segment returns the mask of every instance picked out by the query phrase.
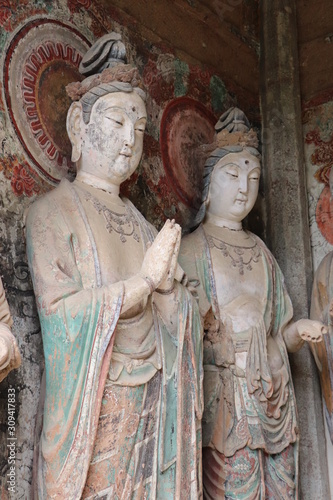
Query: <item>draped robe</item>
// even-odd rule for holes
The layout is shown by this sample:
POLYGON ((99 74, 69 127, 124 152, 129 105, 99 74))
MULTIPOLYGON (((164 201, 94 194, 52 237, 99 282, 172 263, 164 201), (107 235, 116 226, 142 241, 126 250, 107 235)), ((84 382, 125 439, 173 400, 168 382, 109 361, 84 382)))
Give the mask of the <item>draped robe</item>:
MULTIPOLYGON (((254 235, 252 235, 260 249, 265 270, 264 297, 264 313, 259 325, 251 331, 244 332, 249 339, 245 373, 235 365, 235 336, 230 325, 223 325, 220 319, 222 312, 219 308, 214 272, 210 249, 203 229, 201 225, 197 230, 183 239, 180 254, 180 264, 185 271, 189 281, 197 291, 201 314, 205 319, 204 356, 204 398, 203 431, 203 446, 217 451, 225 457, 231 457, 246 446, 253 450, 259 449, 270 455, 279 454, 294 442, 295 480, 295 498, 297 498, 298 466, 298 436, 296 404, 287 352, 283 336, 283 330, 292 318, 292 305, 285 288, 282 274, 274 258, 262 241, 254 235), (269 335, 275 339, 283 363, 280 372, 274 372, 267 354, 266 343, 269 335)), ((237 475, 236 469, 230 472, 233 476, 237 475)), ((203 461, 203 470, 205 479, 205 461, 203 461)), ((244 498, 253 498, 249 492, 244 498)), ((229 498, 243 498, 237 495, 229 498)), ((253 490, 260 491, 257 485, 253 490)), ((213 481, 218 481, 217 474, 213 481)))
MULTIPOLYGON (((104 248, 90 216, 91 206, 83 199, 77 184, 63 180, 58 187, 32 205, 27 216, 27 250, 42 331, 45 360, 45 397, 41 433, 36 442, 34 473, 36 498, 79 499, 82 495, 92 459, 105 383, 112 366, 113 346, 117 332, 124 295, 123 281, 103 283, 103 266, 112 265, 112 248, 104 248), (111 259, 108 265, 100 261, 103 255, 108 255, 111 259)), ((145 306, 151 308, 157 356, 147 368, 144 384, 152 380, 156 373, 161 373, 160 392, 155 395, 158 401, 158 417, 156 421, 156 443, 152 460, 149 498, 165 499, 180 498, 180 492, 193 499, 201 497, 201 481, 200 466, 202 396, 201 392, 202 368, 201 320, 195 301, 186 289, 176 284, 177 304, 174 321, 178 325, 176 339, 169 333, 154 293, 145 306), (173 485, 168 479, 168 491, 162 490, 165 476, 173 479, 173 485)), ((124 200, 135 221, 144 247, 155 238, 152 229, 130 202, 124 200)), ((130 370, 119 369, 119 359, 116 378, 124 372, 125 379, 130 377, 130 370)), ((126 491, 121 498, 133 498, 134 493, 126 491)), ((95 194, 97 204, 100 191, 96 189, 95 194)))

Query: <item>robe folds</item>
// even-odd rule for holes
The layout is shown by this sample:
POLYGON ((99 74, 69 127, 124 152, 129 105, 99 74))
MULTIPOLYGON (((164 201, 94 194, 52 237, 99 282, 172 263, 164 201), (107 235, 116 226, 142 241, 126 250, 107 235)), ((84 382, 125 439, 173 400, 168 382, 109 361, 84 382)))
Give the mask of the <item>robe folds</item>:
MULTIPOLYGON (((42 331, 45 360, 45 389, 41 435, 37 435, 34 466, 35 498, 42 499, 51 498, 73 500, 81 498, 92 458, 105 384, 112 364, 112 352, 124 295, 123 282, 102 283, 99 244, 87 210, 74 183, 63 180, 58 187, 32 205, 27 216, 27 250, 42 331)), ((175 321, 178 326, 178 338, 171 337, 163 320, 163 312, 155 305, 154 292, 146 307, 151 307, 156 346, 159 353, 160 366, 152 370, 151 380, 156 373, 161 373, 156 436, 149 498, 178 499, 182 490, 188 498, 201 498, 201 465, 202 361, 201 320, 197 305, 188 290, 176 283, 177 309, 175 321), (159 488, 163 475, 173 467, 174 484, 167 494, 159 488)), ((144 246, 153 240, 154 234, 151 227, 128 200, 124 200, 134 216, 144 246)), ((120 498, 133 498, 129 492, 120 498)))
MULTIPOLYGON (((219 308, 214 272, 209 246, 202 225, 197 230, 183 239, 180 254, 180 263, 186 274, 190 284, 196 288, 201 314, 205 318, 204 355, 204 411, 202 424, 203 446, 228 459, 243 449, 258 450, 272 456, 282 453, 292 444, 295 464, 294 492, 297 499, 298 461, 298 432, 296 403, 287 351, 283 336, 284 327, 291 321, 293 312, 290 299, 285 289, 283 276, 274 258, 262 241, 252 234, 261 252, 265 273, 263 308, 263 316, 257 326, 236 334, 232 331, 232 324, 222 324, 221 319, 223 312, 219 308), (270 362, 270 357, 266 347, 269 336, 274 337, 283 364, 277 371, 270 362), (245 342, 247 346, 246 370, 240 369, 235 363, 236 344, 245 342)), ((238 298, 232 302, 232 307, 237 307, 238 298)), ((205 461, 203 467, 205 473, 205 461)))

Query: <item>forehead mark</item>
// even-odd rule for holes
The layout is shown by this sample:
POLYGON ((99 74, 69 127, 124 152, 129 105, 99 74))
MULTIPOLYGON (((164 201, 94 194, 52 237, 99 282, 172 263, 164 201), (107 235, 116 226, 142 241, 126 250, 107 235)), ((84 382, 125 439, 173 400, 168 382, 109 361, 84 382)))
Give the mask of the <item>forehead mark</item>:
POLYGON ((235 168, 239 170, 244 170, 246 169, 248 175, 250 175, 253 171, 257 170, 260 174, 261 170, 261 165, 259 164, 253 166, 250 161, 247 160, 243 162, 245 163, 237 163, 233 161, 231 161, 225 164, 220 165, 216 164, 214 168, 214 172, 216 170, 223 170, 227 168, 227 167, 231 167, 235 168), (218 167, 217 169, 215 168, 218 167))
MULTIPOLYGON (((106 106, 102 104, 101 107, 100 112, 106 112, 112 110, 114 110, 119 111, 125 113, 129 118, 130 116, 129 114, 125 107, 120 106, 110 105, 111 106, 106 106)), ((137 120, 147 120, 147 116, 145 115, 141 116, 143 117, 138 117, 137 120)), ((138 111, 134 105, 131 110, 134 112, 138 111)))

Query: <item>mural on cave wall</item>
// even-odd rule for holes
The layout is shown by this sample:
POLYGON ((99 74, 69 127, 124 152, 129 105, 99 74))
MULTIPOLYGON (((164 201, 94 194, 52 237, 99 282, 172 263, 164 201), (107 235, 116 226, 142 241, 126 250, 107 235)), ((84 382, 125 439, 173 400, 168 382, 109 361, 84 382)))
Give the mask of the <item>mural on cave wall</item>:
POLYGON ((307 177, 307 184, 309 207, 309 213, 312 253, 314 270, 316 270, 323 257, 329 252, 333 250, 333 199, 332 202, 329 187, 329 176, 331 168, 333 165, 333 99, 323 103, 318 100, 308 104, 303 113, 303 124, 305 147, 305 157, 307 177))
MULTIPOLYGON (((129 197, 155 226, 159 227, 167 217, 172 217, 185 226, 193 215, 193 207, 197 206, 202 164, 197 153, 197 146, 211 141, 215 119, 228 107, 235 104, 221 80, 211 69, 188 64, 175 56, 172 48, 162 43, 153 45, 149 41, 140 37, 133 26, 126 25, 121 14, 111 6, 108 12, 95 0, 5 0, 0 2, 0 49, 2 55, 0 65, 0 268, 14 321, 13 330, 18 339, 23 360, 20 370, 11 374, 0 386, 0 449, 6 449, 6 426, 7 388, 11 385, 17 388, 17 439, 16 466, 17 490, 15 498, 27 498, 31 476, 33 449, 34 418, 37 408, 43 355, 36 308, 26 260, 24 234, 24 213, 34 199, 52 188, 64 176, 71 178, 75 175, 74 165, 70 162, 70 147, 65 131, 66 111, 70 103, 64 89, 66 83, 80 78, 77 69, 84 50, 98 37, 112 30, 121 32, 129 53, 129 61, 135 63, 143 76, 148 93, 147 106, 149 121, 144 141, 144 155, 138 170, 122 189, 124 194, 129 197)), ((0 499, 7 499, 5 476, 8 466, 6 456, 0 455, 0 499)))

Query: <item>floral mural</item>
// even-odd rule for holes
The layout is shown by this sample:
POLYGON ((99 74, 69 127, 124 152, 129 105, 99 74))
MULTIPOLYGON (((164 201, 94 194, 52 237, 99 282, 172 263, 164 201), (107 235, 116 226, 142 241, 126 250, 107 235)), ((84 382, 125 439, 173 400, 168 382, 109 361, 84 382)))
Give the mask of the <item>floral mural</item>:
POLYGON ((305 148, 305 157, 307 177, 307 184, 309 207, 309 213, 313 266, 315 271, 324 256, 333 249, 333 204, 329 187, 329 177, 331 169, 333 165, 333 101, 318 104, 312 103, 313 105, 307 107, 303 113, 305 148))

